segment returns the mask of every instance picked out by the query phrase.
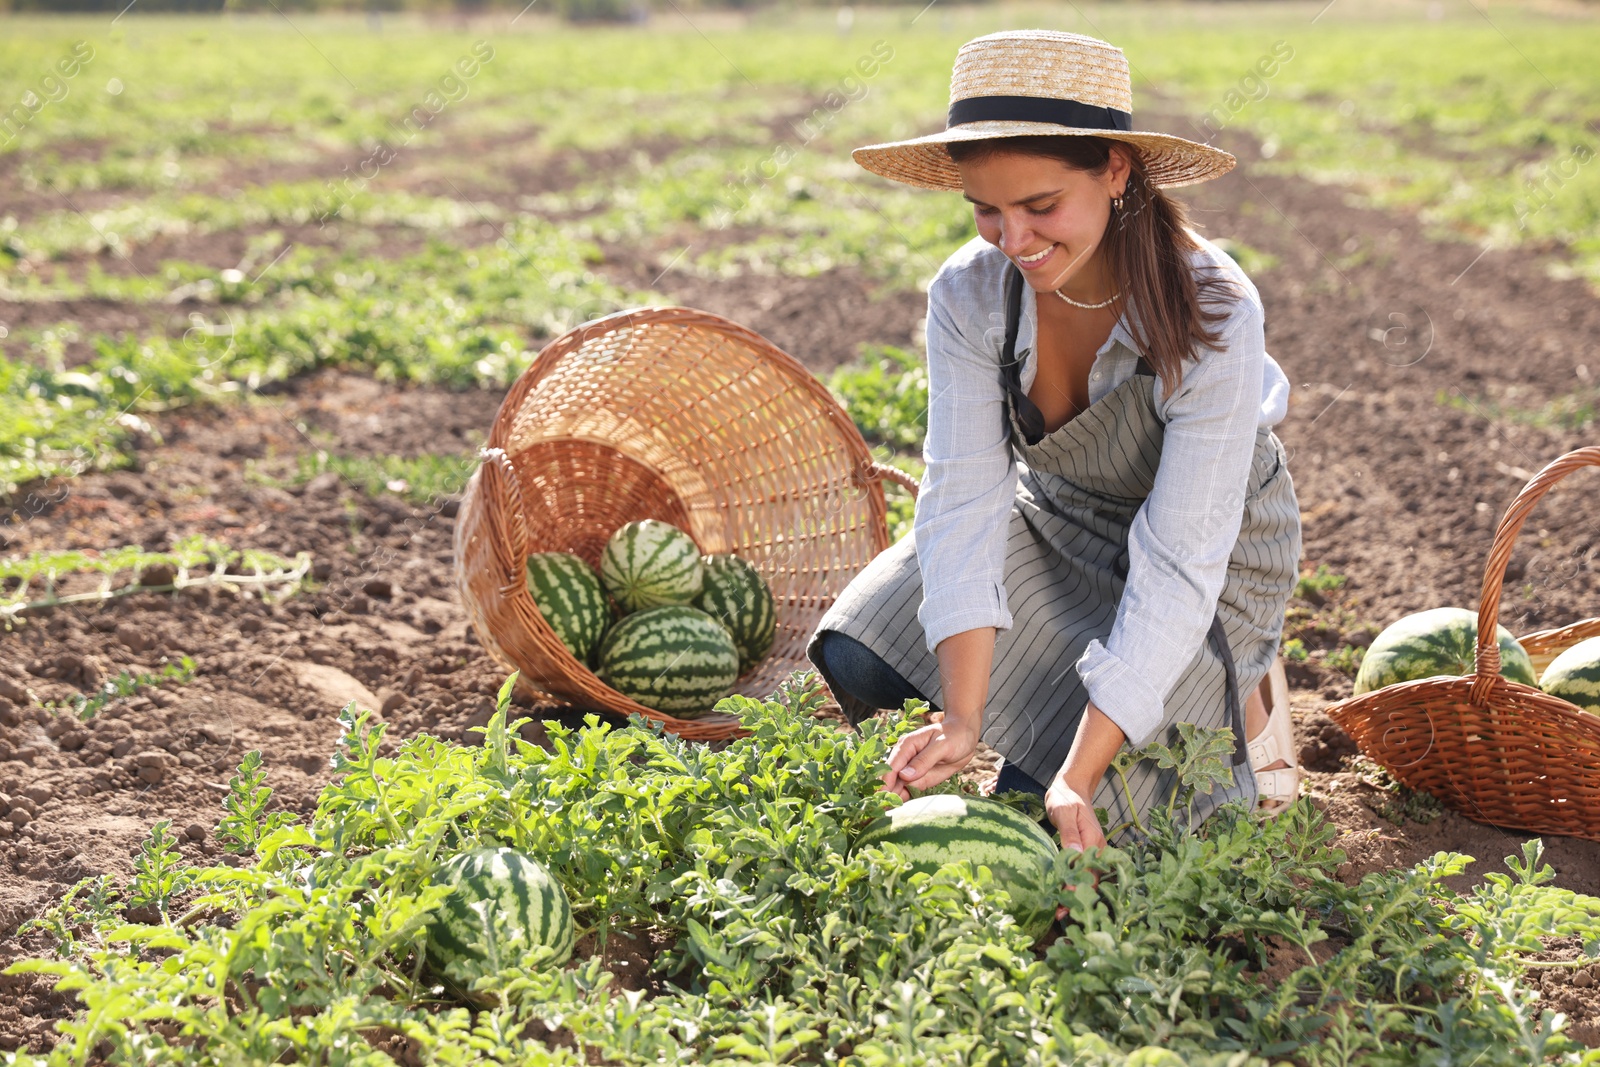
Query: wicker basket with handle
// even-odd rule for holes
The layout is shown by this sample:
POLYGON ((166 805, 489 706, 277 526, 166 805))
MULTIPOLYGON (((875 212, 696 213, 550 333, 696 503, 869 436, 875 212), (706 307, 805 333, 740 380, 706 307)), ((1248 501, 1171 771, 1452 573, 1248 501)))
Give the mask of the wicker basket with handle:
POLYGON ((456 583, 478 638, 499 664, 520 671, 518 686, 535 699, 647 716, 687 739, 720 739, 738 733, 738 718, 717 712, 684 719, 646 707, 609 687, 567 649, 541 614, 525 583, 525 558, 540 551, 569 551, 596 567, 609 536, 625 522, 655 517, 688 532, 703 554, 734 553, 755 566, 773 591, 777 624, 772 650, 734 683, 732 692, 766 698, 791 671, 810 667, 803 650, 814 626, 850 580, 889 542, 882 478, 916 489, 911 476, 875 461, 849 416, 814 375, 759 335, 717 315, 683 306, 622 311, 579 326, 547 344, 502 401, 459 507, 454 536, 456 583))
MULTIPOLYGON (((1387 768, 1403 785, 1428 792, 1467 817, 1495 826, 1600 840, 1600 717, 1534 688, 1502 678, 1496 630, 1505 569, 1525 518, 1552 485, 1581 466, 1600 466, 1600 446, 1572 450, 1549 464, 1526 484, 1500 520, 1486 564, 1478 614, 1474 673, 1464 677, 1437 677, 1391 685, 1327 706, 1326 713, 1352 736, 1364 754, 1387 768)), ((1588 619, 1569 626, 1528 635, 1537 670, 1541 671, 1560 650, 1600 631, 1600 619, 1588 619)))
POLYGON ((1551 662, 1565 650, 1586 639, 1600 635, 1600 618, 1588 618, 1566 626, 1531 632, 1518 638, 1519 642, 1529 654, 1537 677, 1542 675, 1551 662))

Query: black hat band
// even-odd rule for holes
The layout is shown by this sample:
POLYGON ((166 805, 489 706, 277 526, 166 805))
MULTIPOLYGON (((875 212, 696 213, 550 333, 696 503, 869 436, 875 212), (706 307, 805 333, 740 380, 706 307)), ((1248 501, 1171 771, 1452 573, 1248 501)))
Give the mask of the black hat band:
POLYGON ((1132 131, 1132 113, 1104 106, 1089 105, 1076 100, 1022 96, 981 96, 967 98, 951 104, 948 109, 947 128, 978 121, 1019 121, 1049 123, 1070 127, 1126 131, 1132 131))

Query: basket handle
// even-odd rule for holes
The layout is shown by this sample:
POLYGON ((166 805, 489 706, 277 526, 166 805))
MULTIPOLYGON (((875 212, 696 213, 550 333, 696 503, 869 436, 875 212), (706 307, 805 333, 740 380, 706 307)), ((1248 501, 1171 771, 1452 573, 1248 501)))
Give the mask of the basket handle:
POLYGON ((857 481, 862 483, 873 480, 890 480, 904 487, 915 500, 919 489, 919 482, 915 477, 894 467, 874 461, 870 461, 862 466, 857 473, 857 481))
POLYGON ((1524 486, 1500 520, 1486 565, 1480 599, 1474 678, 1468 699, 1477 706, 1486 705, 1489 688, 1498 676, 1501 664, 1496 631, 1505 569, 1511 556, 1515 541, 1529 512, 1553 485, 1572 472, 1586 466, 1600 466, 1600 446, 1586 446, 1564 454, 1545 466, 1524 486))
MULTIPOLYGON (((509 509, 491 508, 490 513, 502 528, 496 542, 513 546, 517 553, 511 561, 502 560, 507 573, 521 577, 527 556, 530 539, 525 520, 520 484, 509 456, 502 447, 483 447, 478 451, 486 481, 492 476, 498 479, 509 509)), ((491 490, 488 497, 492 500, 501 497, 491 490)))

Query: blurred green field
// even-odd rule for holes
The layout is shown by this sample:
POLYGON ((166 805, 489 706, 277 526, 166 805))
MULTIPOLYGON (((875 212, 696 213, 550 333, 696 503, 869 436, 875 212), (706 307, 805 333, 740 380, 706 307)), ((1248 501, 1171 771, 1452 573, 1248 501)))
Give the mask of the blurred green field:
POLYGON ((325 364, 351 364, 392 380, 503 388, 551 335, 616 308, 668 299, 606 274, 607 252, 666 259, 686 247, 671 269, 713 278, 752 273, 803 277, 851 266, 888 291, 916 291, 974 230, 964 202, 876 179, 850 161, 849 148, 942 127, 951 61, 960 42, 1000 27, 1044 26, 1101 36, 1125 49, 1134 74, 1135 116, 1159 103, 1170 131, 1201 140, 1244 129, 1261 141, 1260 169, 1326 182, 1372 204, 1418 212, 1441 238, 1546 250, 1552 271, 1600 279, 1600 168, 1591 166, 1600 118, 1599 34, 1594 19, 1497 4, 1492 13, 1463 3, 1286 3, 948 6, 856 10, 847 28, 833 11, 657 14, 648 27, 574 28, 538 16, 481 18, 470 24, 329 16, 8 18, 0 48, 0 248, 0 384, 0 489, 121 460, 118 443, 141 412, 259 387, 325 364), (56 309, 69 300, 128 308, 143 326, 106 332, 56 309), (175 328, 166 309, 177 302, 193 312, 175 328))

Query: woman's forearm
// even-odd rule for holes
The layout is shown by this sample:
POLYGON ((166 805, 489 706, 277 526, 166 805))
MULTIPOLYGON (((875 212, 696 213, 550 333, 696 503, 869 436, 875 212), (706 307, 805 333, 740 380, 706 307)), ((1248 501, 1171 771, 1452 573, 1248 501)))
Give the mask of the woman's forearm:
POLYGON ((1112 720, 1091 702, 1087 706, 1060 774, 1068 786, 1086 798, 1092 797, 1101 779, 1126 740, 1126 736, 1112 720))
MULTIPOLYGON (((950 635, 936 647, 946 720, 958 716, 981 728, 988 692, 997 630, 993 627, 980 627, 950 635)), ((1120 728, 1091 702, 1086 707, 1069 753, 1060 773, 1068 785, 1089 798, 1127 738, 1120 728)))
POLYGON ((940 641, 935 650, 938 659, 943 708, 946 716, 962 716, 980 727, 988 693, 996 635, 996 627, 979 627, 954 634, 940 641))

